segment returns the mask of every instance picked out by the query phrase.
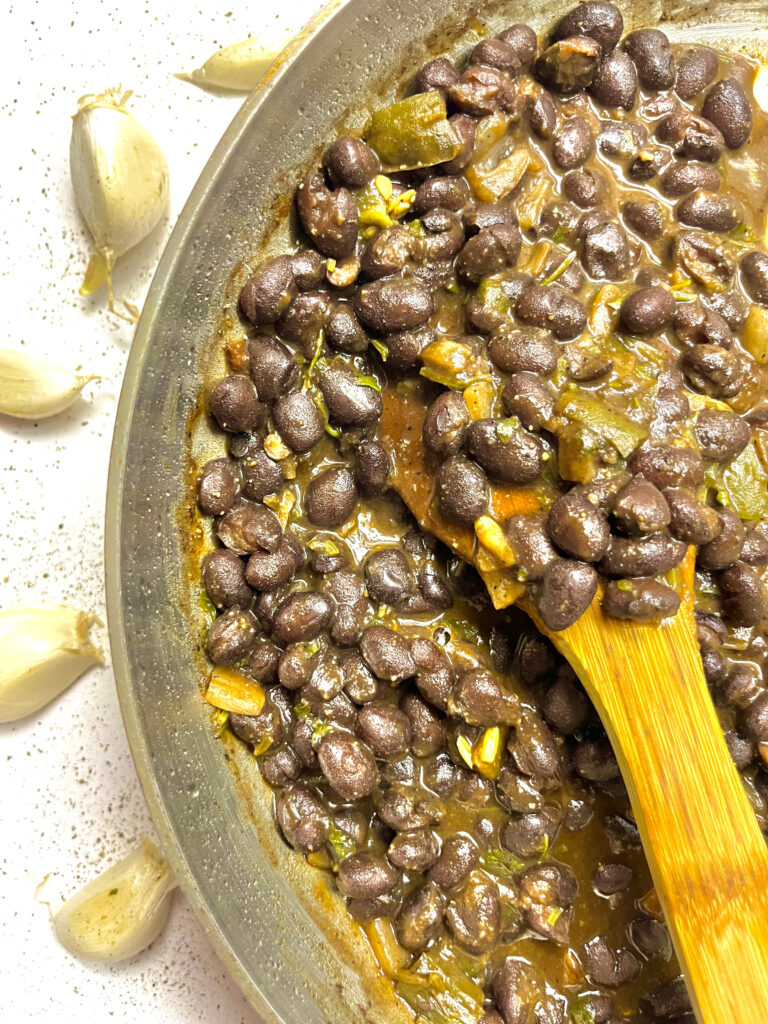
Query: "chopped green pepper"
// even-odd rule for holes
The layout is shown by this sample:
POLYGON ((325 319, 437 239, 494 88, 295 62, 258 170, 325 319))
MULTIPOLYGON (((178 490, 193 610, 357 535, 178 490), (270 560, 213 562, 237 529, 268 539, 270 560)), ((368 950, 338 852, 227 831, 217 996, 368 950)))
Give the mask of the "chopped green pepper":
POLYGON ((625 459, 648 435, 648 431, 625 416, 610 409, 600 401, 583 393, 570 393, 562 396, 558 403, 557 412, 569 420, 580 424, 595 432, 598 436, 607 439, 625 459))
POLYGON ((493 875, 500 878, 507 878, 518 873, 523 870, 525 866, 524 862, 520 860, 506 850, 499 849, 491 849, 485 856, 481 858, 481 863, 484 870, 493 875))
POLYGON ((377 153, 386 167, 403 170, 432 166, 453 159, 462 148, 462 141, 448 120, 445 100, 439 92, 434 90, 416 94, 374 113, 365 139, 377 153))
POLYGON ((423 953, 407 973, 412 980, 401 980, 396 983, 396 988, 401 997, 408 1003, 416 1014, 423 1017, 432 1024, 475 1024, 483 1014, 484 993, 475 976, 478 972, 478 966, 467 956, 459 951, 450 943, 442 942, 423 953))
POLYGON ((570 1001, 569 1007, 569 1015, 571 1024, 595 1024, 595 1016, 590 1004, 590 997, 587 995, 581 995, 570 1001))
POLYGON ((752 440, 736 458, 725 464, 711 464, 706 473, 706 482, 716 489, 718 499, 721 504, 732 506, 741 519, 752 521, 768 518, 768 479, 752 440))

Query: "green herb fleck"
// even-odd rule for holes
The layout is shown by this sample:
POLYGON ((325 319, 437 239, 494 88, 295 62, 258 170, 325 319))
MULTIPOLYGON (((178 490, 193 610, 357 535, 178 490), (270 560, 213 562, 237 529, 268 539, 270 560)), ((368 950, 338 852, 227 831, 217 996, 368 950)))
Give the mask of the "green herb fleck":
POLYGON ((591 1001, 590 997, 586 995, 582 995, 577 997, 570 1002, 569 1009, 569 1015, 571 1024, 595 1024, 595 1016, 590 1005, 591 1001))
POLYGON ((555 270, 546 278, 541 283, 543 287, 553 283, 564 273, 574 260, 577 254, 575 250, 569 252, 555 270))
POLYGON ((632 583, 630 580, 622 579, 617 581, 616 585, 618 589, 627 592, 633 592, 634 588, 632 583))
POLYGON ((518 434, 520 427, 520 421, 517 417, 513 416, 496 423, 496 432, 499 439, 506 444, 512 441, 518 434))
POLYGON ((338 555, 340 550, 334 542, 328 539, 314 537, 306 544, 311 550, 331 557, 338 555))
POLYGON ((327 833, 327 839, 337 858, 340 861, 356 851, 356 845, 350 836, 333 823, 330 823, 327 833))
POLYGON ((360 386, 370 388, 380 393, 382 390, 381 385, 375 377, 368 375, 360 374, 355 376, 355 382, 360 386))
POLYGON ((386 345, 377 339, 372 338, 369 339, 370 343, 379 354, 383 362, 386 362, 388 358, 389 350, 386 345))
POLYGON ((524 862, 515 857, 509 852, 499 848, 489 850, 487 854, 481 859, 481 863, 484 870, 493 875, 500 878, 505 878, 518 873, 525 868, 524 862))

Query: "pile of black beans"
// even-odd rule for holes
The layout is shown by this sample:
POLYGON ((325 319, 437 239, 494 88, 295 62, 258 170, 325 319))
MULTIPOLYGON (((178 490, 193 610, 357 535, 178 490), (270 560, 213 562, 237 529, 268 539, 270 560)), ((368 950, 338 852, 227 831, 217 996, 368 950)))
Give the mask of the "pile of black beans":
MULTIPOLYGON (((651 28, 626 35, 618 8, 602 2, 580 4, 540 43, 531 28, 517 24, 475 46, 463 71, 445 57, 430 61, 415 77, 416 92, 439 91, 462 148, 447 164, 385 174, 377 153, 360 138, 338 138, 295 193, 303 243, 255 268, 238 297, 243 332, 229 348, 230 370, 208 393, 208 408, 230 451, 202 467, 196 496, 221 545, 203 559, 203 585, 214 609, 205 644, 213 665, 238 671, 267 691, 260 715, 228 715, 229 730, 255 750, 263 777, 274 788, 276 821, 288 844, 333 874, 355 920, 388 934, 412 972, 436 949, 457 949, 481 994, 475 1015, 484 1024, 563 1024, 567 1020, 693 1023, 690 1006, 651 887, 620 771, 599 720, 571 669, 513 611, 496 614, 475 572, 420 529, 389 488, 390 455, 379 434, 383 389, 418 376, 430 402, 420 439, 433 466, 435 506, 449 522, 465 527, 490 514, 493 488, 517 486, 541 495, 540 512, 500 521, 518 572, 550 630, 575 623, 602 585, 602 606, 610 615, 649 623, 675 613, 679 600, 667 576, 696 545, 698 632, 705 672, 729 747, 762 825, 768 820, 768 694, 763 686, 768 538, 761 515, 729 503, 728 478, 764 489, 765 374, 755 329, 768 321, 768 256, 755 244, 748 166, 740 159, 761 117, 748 89, 749 63, 704 47, 671 47, 663 32, 651 28), (472 176, 491 123, 501 117, 508 154, 525 145, 539 170, 494 203, 477 197, 472 176), (456 345, 491 389, 490 415, 476 416, 465 397, 468 378, 421 374, 439 341, 456 345), (590 415, 569 421, 569 402, 590 415), (386 212, 370 217, 379 194, 386 212), (747 469, 733 462, 752 451, 747 469)), ((429 1020, 439 992, 404 995, 429 1020)))

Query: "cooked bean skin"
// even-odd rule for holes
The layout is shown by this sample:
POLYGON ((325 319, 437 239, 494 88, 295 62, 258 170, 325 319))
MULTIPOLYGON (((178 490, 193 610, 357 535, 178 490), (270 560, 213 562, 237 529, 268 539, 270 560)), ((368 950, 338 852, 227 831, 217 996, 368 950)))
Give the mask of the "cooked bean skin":
POLYGON ((448 89, 458 82, 460 75, 451 61, 444 57, 440 57, 429 62, 417 73, 415 85, 417 92, 425 92, 435 90, 445 93, 448 89))
POLYGON ((701 568, 708 570, 719 570, 724 569, 736 562, 740 555, 746 535, 746 529, 736 513, 728 508, 718 509, 721 527, 716 537, 712 541, 698 548, 697 563, 701 568))
POLYGON ((567 120, 564 126, 553 138, 553 159, 556 165, 562 169, 569 170, 582 165, 593 154, 595 146, 593 135, 588 121, 579 115, 575 115, 567 120))
POLYGON ((669 115, 658 126, 656 133, 659 140, 671 146, 675 155, 687 159, 692 159, 714 163, 721 157, 725 146, 725 141, 719 129, 709 121, 692 113, 679 111, 669 115))
POLYGON ((279 520, 271 510, 262 505, 243 501, 237 506, 225 514, 217 523, 217 534, 219 539, 225 546, 239 555, 250 554, 258 550, 273 552, 279 547, 282 537, 282 531, 279 520))
POLYGON ((733 78, 724 78, 712 86, 706 94, 702 108, 702 116, 710 121, 721 131, 727 146, 733 150, 747 143, 752 127, 752 111, 749 103, 739 82, 733 78))
POLYGON ((721 186, 722 180, 720 175, 716 169, 707 164, 687 161, 675 163, 668 168, 661 177, 659 185, 663 194, 671 198, 680 198, 694 192, 698 189, 710 192, 717 192, 721 186))
POLYGON ((470 952, 479 953, 492 948, 497 939, 501 923, 501 908, 497 885, 483 874, 476 872, 470 876, 464 888, 450 900, 446 910, 446 921, 457 942, 470 952))
POLYGON ((317 749, 317 755, 321 770, 333 788, 346 800, 358 800, 372 792, 379 783, 379 775, 371 749, 351 735, 337 731, 333 731, 322 737, 317 749))
POLYGON ((653 576, 669 571, 677 566, 685 556, 686 544, 658 532, 645 537, 625 537, 613 536, 606 555, 598 566, 605 575, 622 577, 653 576))
POLYGON ((607 550, 610 538, 610 531, 606 518, 595 506, 578 493, 571 492, 557 500, 550 510, 547 522, 547 529, 552 540, 562 551, 576 559, 589 562, 600 560, 607 550))
POLYGON ((472 523, 486 511, 488 500, 488 483, 484 473, 477 465, 461 455, 457 455, 449 458, 441 464, 437 477, 437 492, 441 510, 447 518, 462 523, 472 523))
POLYGON ((230 510, 236 502, 242 489, 242 477, 238 465, 228 458, 220 458, 208 462, 204 467, 197 484, 197 499, 200 510, 206 515, 219 516, 230 510))
POLYGON ((549 329, 556 338, 566 341, 575 337, 586 327, 587 318, 584 306, 556 284, 543 287, 534 285, 524 289, 517 302, 516 313, 520 320, 533 326, 549 329))
POLYGON ((723 614, 726 619, 740 626, 757 626, 768 614, 768 596, 756 570, 742 562, 737 562, 718 576, 718 585, 723 595, 723 614))
POLYGON ((248 609, 254 596, 245 579, 245 563, 234 553, 226 549, 219 549, 207 555, 203 562, 202 577, 208 596, 216 608, 220 609, 236 606, 248 609))
POLYGON ((290 595, 279 607, 273 619, 272 634, 277 644, 286 644, 301 641, 309 641, 320 635, 329 626, 333 612, 332 604, 326 596, 309 591, 290 595))
POLYGON ((392 683, 399 682, 414 675, 416 671, 416 666, 407 641, 395 631, 383 626, 374 625, 369 627, 363 632, 360 642, 360 651, 366 663, 377 677, 392 683))
POLYGON ((309 485, 306 495, 306 508, 307 516, 314 525, 328 529, 340 526, 350 517, 356 504, 358 495, 353 475, 348 468, 326 470, 314 478, 309 485))
POLYGON ((544 624, 553 631, 560 631, 573 624, 591 604, 597 590, 598 580, 597 574, 591 565, 580 561, 561 560, 553 563, 543 575, 536 594, 536 604, 544 624))
POLYGON ((681 202, 678 206, 676 212, 678 220, 684 224, 709 231, 728 232, 734 229, 741 220, 741 211, 736 201, 727 196, 716 196, 704 191, 696 191, 681 202))
POLYGON ((327 812, 319 796, 312 790, 304 786, 299 785, 279 791, 276 797, 276 817, 281 830, 289 844, 303 853, 316 852, 324 844, 328 826, 328 817, 327 812))
POLYGON ((681 600, 672 588, 654 580, 641 579, 611 582, 606 586, 601 606, 607 614, 615 618, 626 619, 637 622, 651 622, 676 614, 681 600))
POLYGON ((309 176, 300 183, 296 195, 297 208, 302 225, 316 246, 324 255, 341 260, 353 252, 357 241, 358 219, 357 207, 350 192, 343 187, 331 192, 326 186, 321 175, 317 173, 309 176))
POLYGON ((704 409, 697 416, 694 432, 701 449, 703 458, 718 461, 728 461, 743 451, 750 439, 750 430, 748 424, 737 414, 729 410, 704 409))
POLYGON ((281 586, 292 578, 301 563, 303 555, 300 545, 294 538, 286 534, 274 552, 258 551, 251 554, 246 567, 246 580, 252 588, 262 591, 271 591, 281 586))
POLYGON ((307 453, 320 439, 324 433, 322 418, 312 399, 305 392, 295 391, 280 398, 274 405, 273 414, 275 425, 281 437, 291 450, 298 453, 307 453))
POLYGON ((535 480, 539 475, 541 468, 543 451, 540 440, 520 426, 510 438, 500 436, 497 422, 489 420, 474 420, 469 426, 466 435, 466 449, 489 475, 504 482, 520 484, 535 480))

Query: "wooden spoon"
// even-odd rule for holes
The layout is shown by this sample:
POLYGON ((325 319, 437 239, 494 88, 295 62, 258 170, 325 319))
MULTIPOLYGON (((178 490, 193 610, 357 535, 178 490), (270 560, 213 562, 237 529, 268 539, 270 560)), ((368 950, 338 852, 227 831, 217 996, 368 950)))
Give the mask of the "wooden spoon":
MULTIPOLYGON (((700 1024, 765 1024, 768 1020, 768 849, 727 748, 706 684, 696 638, 692 588, 695 551, 691 549, 682 567, 680 588, 681 605, 676 617, 660 626, 634 624, 602 616, 599 593, 589 609, 573 626, 557 633, 546 629, 509 570, 481 571, 497 608, 516 600, 574 668, 600 715, 619 761, 656 887, 700 1024)), ((448 523, 433 505, 435 467, 420 438, 427 403, 425 387, 410 381, 385 391, 380 435, 393 460, 392 484, 421 525, 474 565, 478 548, 473 530, 448 523)), ((492 508, 506 516, 539 508, 530 492, 497 486, 491 496, 492 508)))

